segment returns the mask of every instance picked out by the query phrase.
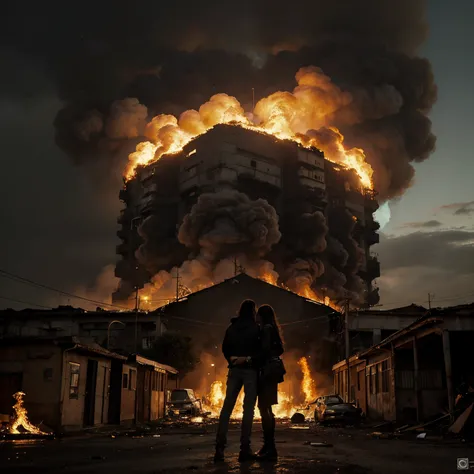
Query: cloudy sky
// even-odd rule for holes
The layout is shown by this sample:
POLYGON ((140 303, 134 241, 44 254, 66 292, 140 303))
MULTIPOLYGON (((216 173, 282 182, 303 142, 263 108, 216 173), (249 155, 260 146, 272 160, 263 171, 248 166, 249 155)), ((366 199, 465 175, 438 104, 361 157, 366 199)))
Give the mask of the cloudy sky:
MULTIPOLYGON (((52 35, 46 36, 46 11, 36 10, 12 7, 9 27, 2 31, 1 57, 8 70, 1 78, 0 99, 0 142, 2 146, 2 175, 0 217, 0 269, 48 286, 76 294, 80 292, 94 298, 102 295, 85 291, 100 277, 104 291, 109 291, 117 239, 116 217, 121 206, 116 196, 121 183, 120 165, 91 160, 77 167, 66 153, 69 145, 58 146, 55 139, 57 114, 70 100, 86 102, 88 78, 75 54, 75 42, 62 45, 61 34, 67 36, 72 19, 66 15, 52 35), (15 34, 26 36, 19 25, 23 25, 29 36, 30 45, 15 34), (55 53, 50 55, 33 45, 37 38, 40 45, 55 53), (84 88, 74 84, 77 77, 81 78, 84 88)), ((415 164, 416 173, 413 184, 399 199, 390 201, 390 219, 383 229, 380 244, 373 249, 380 255, 382 275, 378 280, 384 307, 400 306, 414 302, 425 305, 429 293, 434 294, 434 305, 448 305, 474 301, 474 208, 472 138, 474 119, 472 88, 474 81, 474 64, 471 59, 474 48, 474 38, 469 21, 474 16, 474 3, 469 0, 457 0, 455 9, 443 0, 429 0, 426 6, 430 33, 418 53, 431 61, 438 89, 438 100, 430 114, 437 140, 436 151, 425 161, 415 164)), ((48 306, 79 302, 65 295, 0 277, 0 307, 22 308, 25 304, 13 300, 48 306)), ((115 63, 102 72, 100 62, 95 62, 93 91, 105 101, 118 97, 119 84, 135 73, 128 68, 114 69, 115 63)), ((108 44, 96 36, 91 47, 96 51, 107 50, 108 44)), ((84 5, 77 20, 78 42, 85 41, 80 29, 81 16, 91 10, 84 5)), ((122 50, 134 57, 133 42, 121 45, 122 50)), ((199 102, 202 98, 197 91, 190 91, 188 100, 199 102)), ((144 40, 153 41, 160 30, 159 24, 144 40)), ((388 210, 378 213, 381 221, 387 221, 388 210)), ((111 32, 121 39, 122 31, 118 28, 111 32)), ((404 3, 408 5, 423 4, 421 0, 404 3)), ((231 92, 235 84, 226 77, 231 92)), ((146 23, 150 15, 144 12, 142 20, 146 23)), ((179 38, 167 37, 165 41, 179 41, 179 38)), ((77 160, 91 153, 86 149, 77 160)), ((268 31, 264 41, 271 41, 268 31)), ((128 32, 128 25, 119 24, 128 32)), ((411 37, 407 29, 407 43, 411 37)), ((166 104, 171 111, 174 104, 166 104)), ((186 74, 179 78, 185 82, 186 74)))
MULTIPOLYGON (((446 306, 474 301, 474 189, 472 183, 474 172, 474 157, 470 138, 474 125, 474 96, 471 90, 474 77, 474 63, 469 59, 474 40, 469 18, 474 12, 474 2, 456 2, 456 8, 449 8, 444 1, 431 1, 428 7, 428 18, 430 26, 430 35, 421 52, 431 60, 438 88, 438 100, 430 115, 437 140, 436 150, 427 162, 415 165, 416 173, 413 186, 407 190, 401 199, 390 203, 391 218, 389 224, 384 227, 380 245, 374 247, 381 260, 383 276, 378 279, 382 297, 381 301, 386 307, 402 305, 412 302, 427 305, 428 293, 434 294, 434 305, 446 306)), ((386 219, 386 210, 379 214, 381 220, 386 219)))

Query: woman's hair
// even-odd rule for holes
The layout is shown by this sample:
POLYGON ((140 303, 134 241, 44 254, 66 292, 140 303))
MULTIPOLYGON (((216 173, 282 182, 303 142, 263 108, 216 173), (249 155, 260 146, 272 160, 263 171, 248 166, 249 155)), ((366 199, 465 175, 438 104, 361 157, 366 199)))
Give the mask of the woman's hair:
POLYGON ((259 307, 257 312, 259 316, 262 323, 262 326, 269 325, 273 326, 276 329, 281 342, 283 343, 283 340, 280 327, 274 309, 269 305, 263 305, 259 307))
POLYGON ((241 304, 238 314, 238 317, 246 319, 255 319, 256 309, 256 303, 252 300, 247 299, 249 300, 244 300, 241 304))

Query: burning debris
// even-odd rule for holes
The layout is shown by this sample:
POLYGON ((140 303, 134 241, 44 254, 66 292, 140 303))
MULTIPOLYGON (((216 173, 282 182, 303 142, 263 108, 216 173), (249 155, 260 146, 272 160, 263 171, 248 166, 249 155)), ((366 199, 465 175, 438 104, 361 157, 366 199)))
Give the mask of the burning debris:
POLYGON ((10 432, 12 434, 19 434, 21 433, 18 428, 22 427, 24 431, 34 434, 47 434, 43 432, 29 421, 26 408, 24 406, 23 402, 24 392, 18 392, 13 395, 14 399, 15 397, 16 402, 13 408, 15 411, 15 420, 11 423, 10 432))
POLYGON ((6 429, 2 431, 1 435, 3 439, 14 440, 44 438, 52 438, 55 436, 51 433, 48 433, 43 431, 39 428, 31 423, 28 418, 28 414, 26 409, 24 406, 24 400, 25 392, 17 392, 12 397, 17 401, 13 406, 15 413, 14 419, 9 424, 6 429))

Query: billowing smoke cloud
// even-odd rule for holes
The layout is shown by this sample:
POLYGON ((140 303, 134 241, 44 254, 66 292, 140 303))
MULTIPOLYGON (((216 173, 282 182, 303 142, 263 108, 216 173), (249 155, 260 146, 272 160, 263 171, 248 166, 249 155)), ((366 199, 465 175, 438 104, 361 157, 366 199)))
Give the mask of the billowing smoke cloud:
MULTIPOLYGON (((39 3, 32 3, 26 16, 22 5, 10 2, 3 11, 9 20, 1 32, 6 69, 26 70, 19 80, 12 80, 13 75, 3 75, 0 91, 12 98, 21 94, 39 95, 43 93, 44 81, 35 80, 35 69, 47 73, 64 105, 55 119, 56 143, 78 163, 103 160, 113 172, 122 171, 129 153, 144 139, 159 141, 163 148, 157 150, 152 143, 141 145, 152 155, 169 150, 171 137, 179 128, 194 136, 213 124, 213 118, 202 105, 222 91, 237 98, 246 113, 251 109, 253 89, 256 101, 276 91, 293 91, 295 72, 309 65, 316 65, 325 74, 311 75, 304 68, 299 74, 295 98, 318 93, 330 111, 309 135, 325 153, 337 155, 341 150, 341 137, 333 127, 341 131, 346 149, 362 149, 374 171, 374 185, 382 200, 400 195, 412 182, 414 174, 412 163, 426 160, 436 145, 428 114, 436 98, 436 89, 430 63, 416 55, 427 34, 424 0, 399 0, 395 8, 392 0, 341 1, 337 2, 303 0, 293 6, 282 0, 243 1, 232 4, 210 0, 160 3, 145 0, 133 9, 127 4, 108 5, 85 0, 73 12, 66 2, 56 2, 51 9, 39 3), (163 130, 162 124, 146 122, 159 113, 179 115, 189 109, 177 122, 171 120, 163 130)), ((358 245, 352 240, 348 217, 341 215, 316 229, 308 250, 301 253, 297 237, 275 261, 275 266, 288 282, 327 280, 327 287, 357 289, 359 283, 355 274, 360 266, 358 245)), ((182 263, 190 253, 206 272, 219 255, 245 244, 253 259, 265 261, 264 254, 277 242, 258 233, 252 235, 260 244, 254 247, 244 240, 236 242, 220 241, 220 227, 243 238, 251 238, 237 225, 221 219, 216 227, 202 228, 195 236, 190 230, 180 237, 187 244, 175 249, 169 233, 163 235, 162 222, 151 216, 142 226, 141 235, 146 240, 137 255, 151 273, 177 264, 173 259, 183 250, 182 263)))
POLYGON ((166 238, 170 233, 160 216, 151 216, 145 220, 138 230, 144 241, 136 253, 138 260, 153 275, 150 286, 146 288, 153 298, 171 299, 176 297, 176 276, 178 271, 183 290, 204 288, 230 277, 235 273, 237 262, 246 272, 255 277, 263 277, 276 282, 278 277, 272 263, 262 259, 281 238, 276 210, 263 199, 251 200, 247 195, 232 189, 225 189, 219 192, 202 194, 189 213, 184 218, 178 232, 178 239, 172 237, 166 238), (162 269, 170 267, 172 263, 176 266, 169 272, 162 269), (187 251, 187 259, 182 258, 187 251))
POLYGON ((246 194, 233 190, 224 190, 220 192, 204 194, 200 196, 197 203, 185 217, 179 230, 178 237, 179 241, 206 260, 215 263, 225 256, 240 253, 244 250, 246 255, 258 258, 268 253, 272 246, 278 242, 281 236, 278 225, 278 216, 274 208, 263 199, 251 200, 246 194))
MULTIPOLYGON (((127 4, 116 4, 113 9, 86 0, 72 13, 65 4, 59 2, 50 10, 31 5, 32 13, 25 18, 22 8, 12 4, 7 7, 8 26, 2 30, 3 44, 13 52, 6 57, 12 64, 21 61, 13 53, 31 55, 35 64, 42 62, 57 86, 58 95, 67 104, 56 120, 58 144, 77 159, 90 157, 92 148, 100 146, 102 138, 113 129, 107 127, 112 102, 134 96, 149 109, 151 116, 161 113, 178 114, 189 108, 196 109, 218 91, 238 97, 242 104, 251 104, 253 87, 257 99, 277 90, 291 90, 294 72, 309 64, 318 65, 332 80, 333 86, 343 88, 352 98, 336 114, 334 122, 352 146, 363 148, 375 172, 375 184, 382 197, 398 196, 411 183, 414 171, 411 162, 425 160, 434 148, 435 141, 427 115, 437 96, 430 63, 416 55, 429 30, 425 20, 425 0, 399 0, 395 9, 391 0, 344 1, 336 2, 302 0, 295 6, 281 0, 256 2, 246 0, 233 5, 211 1, 159 4, 148 0, 131 9, 127 4), (38 17, 43 25, 41 34, 37 32, 38 17), (70 18, 65 28, 64 17, 70 18)), ((129 122, 111 132, 125 137, 129 131, 139 132, 139 124, 129 122)), ((24 90, 24 82, 12 82, 1 89, 11 96, 17 89, 24 90)), ((31 79, 30 94, 43 84, 31 79)))

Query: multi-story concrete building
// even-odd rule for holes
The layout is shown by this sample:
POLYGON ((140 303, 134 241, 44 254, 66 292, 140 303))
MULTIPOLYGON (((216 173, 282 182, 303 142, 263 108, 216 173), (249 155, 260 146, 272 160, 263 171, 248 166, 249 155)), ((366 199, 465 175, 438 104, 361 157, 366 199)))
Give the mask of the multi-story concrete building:
POLYGON ((352 236, 363 251, 364 257, 361 263, 359 275, 366 283, 368 300, 373 293, 372 281, 380 275, 379 262, 370 252, 370 246, 378 242, 378 225, 372 217, 378 206, 373 192, 362 188, 358 177, 353 170, 343 169, 325 159, 323 153, 315 149, 307 149, 292 141, 280 140, 272 136, 231 125, 219 125, 188 143, 180 153, 166 156, 147 166, 138 168, 136 175, 120 192, 120 198, 126 205, 117 220, 121 227, 117 234, 123 241, 117 248, 117 253, 123 258, 117 263, 116 274, 121 280, 120 287, 114 295, 114 301, 122 301, 130 298, 136 288, 142 288, 151 276, 148 271, 140 266, 135 255, 141 241, 136 228, 150 215, 159 216, 160 222, 159 234, 155 239, 159 247, 154 264, 155 268, 168 270, 186 259, 187 251, 177 240, 177 231, 184 217, 190 210, 202 193, 219 191, 223 189, 235 189, 246 194, 252 199, 263 198, 275 208, 279 216, 284 240, 285 218, 297 212, 305 214, 320 210, 330 219, 331 209, 344 208, 351 213, 356 224, 352 236))

